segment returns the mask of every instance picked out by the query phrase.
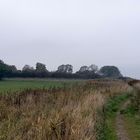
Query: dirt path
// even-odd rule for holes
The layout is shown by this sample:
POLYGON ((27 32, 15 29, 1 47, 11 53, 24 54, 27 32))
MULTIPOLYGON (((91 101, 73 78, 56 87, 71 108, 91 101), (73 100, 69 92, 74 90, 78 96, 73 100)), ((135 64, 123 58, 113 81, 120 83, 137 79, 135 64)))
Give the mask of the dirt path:
POLYGON ((118 112, 117 114, 116 121, 116 131, 118 139, 119 140, 130 140, 128 137, 128 135, 126 131, 124 125, 125 127, 124 122, 124 117, 122 113, 121 115, 121 110, 124 110, 129 103, 129 101, 126 101, 122 106, 118 112))

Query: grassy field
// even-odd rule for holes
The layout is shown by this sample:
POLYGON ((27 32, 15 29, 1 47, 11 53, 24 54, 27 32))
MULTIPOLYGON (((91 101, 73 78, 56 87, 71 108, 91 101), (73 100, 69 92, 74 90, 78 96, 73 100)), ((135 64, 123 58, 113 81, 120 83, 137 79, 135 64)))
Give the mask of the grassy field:
POLYGON ((60 81, 52 80, 54 81, 46 80, 36 80, 30 79, 26 80, 20 79, 14 79, 10 80, 7 80, 0 82, 1 86, 0 90, 3 92, 13 93, 16 90, 15 94, 1 94, 0 99, 0 140, 50 140, 103 140, 104 136, 101 132, 104 124, 104 120, 102 114, 104 106, 109 99, 121 94, 123 96, 124 92, 129 91, 129 86, 125 83, 121 81, 104 80, 94 81, 71 81, 58 80, 60 81), (56 86, 61 88, 52 88, 56 86))
POLYGON ((55 80, 47 79, 5 79, 2 81, 0 81, 0 92, 1 94, 5 93, 9 92, 7 93, 18 91, 22 91, 26 89, 45 89, 52 88, 56 87, 55 88, 59 87, 60 88, 66 86, 70 86, 77 83, 81 83, 85 81, 79 80, 57 80, 53 79, 55 80))

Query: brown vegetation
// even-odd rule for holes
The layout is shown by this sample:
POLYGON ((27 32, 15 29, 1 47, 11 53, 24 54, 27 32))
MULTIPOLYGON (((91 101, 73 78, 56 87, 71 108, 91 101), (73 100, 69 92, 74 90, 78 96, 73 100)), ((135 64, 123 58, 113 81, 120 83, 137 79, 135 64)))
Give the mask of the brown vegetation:
POLYGON ((136 111, 138 111, 139 114, 140 112, 140 81, 138 81, 134 83, 133 86, 133 87, 135 91, 133 95, 133 97, 131 101, 132 106, 134 107, 136 111))
POLYGON ((106 98, 110 97, 123 92, 129 89, 128 85, 121 81, 90 81, 83 84, 67 88, 56 89, 52 89, 46 90, 47 89, 37 90, 27 90, 23 92, 9 95, 1 95, 0 98, 0 140, 61 140, 96 140, 98 133, 96 127, 100 117, 99 118, 98 111, 100 110, 102 111, 104 103, 106 102, 106 98))

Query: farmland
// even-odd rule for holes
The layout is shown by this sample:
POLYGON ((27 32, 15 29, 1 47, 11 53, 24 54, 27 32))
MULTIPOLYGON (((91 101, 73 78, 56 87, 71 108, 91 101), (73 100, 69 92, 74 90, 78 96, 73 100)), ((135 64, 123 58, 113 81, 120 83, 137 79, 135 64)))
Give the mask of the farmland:
POLYGON ((131 104, 123 110, 125 118, 125 128, 128 133, 130 138, 135 138, 135 140, 138 140, 139 136, 137 131, 135 135, 130 128, 133 122, 133 132, 137 127, 138 131, 139 125, 134 122, 139 120, 137 110, 135 114, 129 109, 134 110, 134 108, 139 108, 139 99, 134 107, 134 98, 138 96, 135 92, 132 87, 125 82, 120 80, 87 80, 83 81, 75 80, 58 80, 36 79, 6 79, 0 82, 0 89, 1 93, 0 98, 0 140, 67 140, 117 140, 117 135, 118 131, 116 125, 116 117, 120 119, 117 113, 120 109, 122 104, 126 101, 132 99, 131 104), (132 116, 137 119, 131 122, 132 116), (2 94, 7 93, 9 94, 2 94))
POLYGON ((74 80, 76 81, 72 80, 62 80, 64 79, 60 80, 42 79, 33 79, 29 78, 25 79, 20 78, 16 79, 16 78, 14 79, 5 79, 2 81, 0 81, 0 93, 2 94, 8 92, 23 91, 25 89, 43 89, 43 88, 47 89, 53 87, 51 88, 57 87, 55 88, 60 87, 61 87, 69 85, 69 86, 76 83, 82 82, 84 81, 74 80))

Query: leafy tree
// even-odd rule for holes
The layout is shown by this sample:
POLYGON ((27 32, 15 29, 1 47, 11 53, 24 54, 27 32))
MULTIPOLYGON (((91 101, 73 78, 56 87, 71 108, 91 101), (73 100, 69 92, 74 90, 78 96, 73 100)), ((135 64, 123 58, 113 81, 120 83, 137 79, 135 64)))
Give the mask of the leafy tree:
POLYGON ((82 66, 79 71, 79 73, 82 73, 88 71, 88 66, 82 66))
POLYGON ((0 64, 4 64, 4 61, 2 60, 0 60, 0 64))
POLYGON ((93 64, 89 66, 82 66, 79 71, 79 73, 88 72, 97 72, 98 70, 98 66, 97 66, 93 64))
POLYGON ((13 73, 17 72, 17 69, 15 65, 13 65, 9 66, 9 67, 13 73))
POLYGON ((17 70, 16 66, 12 65, 9 65, 5 64, 1 59, 0 61, 0 79, 2 79, 4 77, 39 77, 43 78, 44 77, 61 78, 74 78, 91 79, 105 77, 113 77, 115 78, 122 77, 122 76, 118 68, 114 66, 105 66, 100 69, 100 71, 98 70, 98 66, 91 64, 93 65, 87 66, 82 66, 79 71, 78 71, 75 73, 73 73, 73 66, 69 64, 65 65, 60 65, 57 70, 58 71, 53 72, 49 72, 46 68, 45 64, 40 63, 36 63, 36 69, 28 65, 25 65, 22 70, 17 70))
POLYGON ((76 74, 79 78, 88 79, 100 78, 100 75, 97 74, 98 68, 99 67, 95 65, 91 65, 89 66, 82 66, 79 71, 76 72, 76 74))
POLYGON ((0 61, 0 79, 2 79, 4 77, 11 77, 15 74, 12 73, 16 72, 17 69, 16 68, 14 65, 9 65, 5 64, 1 59, 0 61))
POLYGON ((59 73, 63 73, 72 74, 73 70, 73 66, 69 64, 65 65, 60 65, 58 68, 57 72, 59 73))
POLYGON ((34 68, 28 65, 25 65, 22 70, 24 72, 30 72, 34 71, 34 68))
POLYGON ((40 62, 36 63, 36 77, 47 77, 49 74, 48 70, 46 69, 46 65, 42 63, 38 63, 40 62))
POLYGON ((104 77, 111 77, 115 78, 122 77, 122 75, 120 71, 117 67, 113 66, 105 66, 100 69, 100 73, 102 73, 104 77))
POLYGON ((97 66, 93 64, 88 67, 88 71, 92 71, 96 73, 97 71, 98 73, 98 66, 97 66))
POLYGON ((40 63, 36 63, 36 71, 39 72, 46 72, 47 71, 46 66, 45 64, 40 63))
POLYGON ((21 76, 24 77, 34 77, 35 73, 35 72, 34 68, 28 65, 25 65, 22 70, 21 76))

